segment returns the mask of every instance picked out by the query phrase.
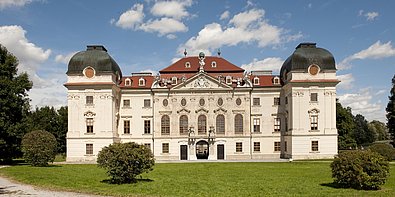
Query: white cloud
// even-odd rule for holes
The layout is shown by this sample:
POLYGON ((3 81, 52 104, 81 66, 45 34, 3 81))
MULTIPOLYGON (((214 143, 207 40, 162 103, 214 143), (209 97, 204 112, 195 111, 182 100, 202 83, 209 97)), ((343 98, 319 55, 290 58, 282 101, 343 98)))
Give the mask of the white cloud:
POLYGON ((339 75, 337 77, 339 81, 340 79, 340 83, 337 86, 338 89, 351 89, 353 86, 353 84, 355 80, 352 74, 350 72, 349 74, 339 75))
POLYGON ((346 106, 351 108, 354 115, 359 114, 361 114, 366 117, 369 121, 373 120, 377 120, 385 122, 385 112, 384 105, 382 104, 380 100, 376 100, 374 96, 373 97, 374 94, 371 89, 367 88, 359 90, 360 91, 356 93, 352 93, 341 95, 338 97, 340 102, 343 106, 346 106))
POLYGON ((252 9, 247 11, 237 14, 229 21, 228 25, 224 27, 217 23, 208 24, 195 36, 189 39, 186 43, 179 46, 177 55, 186 48, 191 54, 196 54, 200 51, 205 51, 220 48, 223 46, 234 46, 241 43, 250 44, 257 41, 259 47, 265 47, 271 45, 275 45, 292 40, 300 38, 303 35, 287 35, 286 30, 268 23, 267 19, 264 18, 264 10, 252 9))
POLYGON ((270 70, 279 73, 280 70, 282 65, 284 62, 285 61, 280 58, 274 57, 270 57, 262 60, 257 60, 259 59, 254 58, 252 62, 248 64, 244 64, 240 67, 248 71, 270 70))
POLYGON ((165 36, 169 39, 173 39, 177 38, 177 36, 173 34, 169 34, 165 36))
POLYGON ((49 105, 58 106, 66 104, 66 91, 62 84, 64 83, 66 77, 62 69, 51 67, 44 67, 51 53, 51 49, 44 49, 34 44, 26 38, 26 31, 20 26, 0 26, 0 43, 7 48, 7 50, 17 57, 19 61, 18 70, 20 72, 25 72, 29 75, 29 79, 33 82, 33 87, 29 93, 29 98, 32 98, 31 105, 34 106, 40 106, 49 105), (44 78, 38 75, 38 70, 45 70, 46 77, 44 78))
POLYGON ((312 8, 313 7, 312 3, 309 3, 308 6, 308 8, 312 8))
POLYGON ((361 60, 366 59, 381 59, 383 58, 395 56, 395 48, 392 46, 391 41, 382 44, 380 41, 378 41, 372 45, 368 48, 363 50, 348 57, 341 61, 339 65, 338 64, 338 69, 342 70, 346 69, 350 69, 352 67, 351 62, 351 61, 359 59, 361 60))
POLYGON ((172 18, 162 18, 158 20, 149 21, 143 24, 139 28, 147 32, 158 32, 160 36, 161 36, 165 35, 169 33, 180 32, 186 32, 188 29, 183 23, 179 21, 172 18))
MULTIPOLYGON (((139 26, 142 22, 144 18, 143 7, 144 7, 143 4, 136 4, 129 10, 128 10, 120 15, 119 19, 115 22, 116 26, 120 27, 124 29, 134 29, 139 26)), ((112 20, 112 24, 114 21, 115 20, 112 20)))
POLYGON ((222 13, 220 17, 220 20, 224 20, 229 18, 230 12, 228 11, 226 11, 222 13))
POLYGON ((180 1, 182 0, 178 1, 159 1, 155 3, 151 9, 151 13, 155 16, 160 16, 169 17, 177 19, 180 19, 186 17, 190 15, 186 10, 186 7, 188 7, 192 5, 192 0, 188 0, 180 1))
POLYGON ((0 0, 0 9, 3 9, 9 7, 21 7, 32 2, 32 0, 0 0))
POLYGON ((66 64, 67 65, 72 57, 72 56, 76 54, 78 52, 70 52, 72 53, 68 53, 67 55, 61 55, 63 54, 56 55, 55 60, 55 62, 60 63, 66 64))
POLYGON ((376 19, 379 15, 379 13, 377 12, 369 12, 364 15, 367 19, 367 21, 372 21, 376 19))

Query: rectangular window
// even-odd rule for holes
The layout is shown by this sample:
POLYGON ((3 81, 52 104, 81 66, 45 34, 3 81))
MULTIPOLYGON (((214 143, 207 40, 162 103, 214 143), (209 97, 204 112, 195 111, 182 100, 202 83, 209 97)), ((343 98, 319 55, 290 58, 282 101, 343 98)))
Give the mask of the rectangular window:
POLYGON ((274 121, 274 130, 275 132, 279 132, 281 128, 281 119, 279 118, 275 118, 274 121))
POLYGON ((87 118, 86 121, 87 130, 85 131, 88 133, 93 133, 93 118, 87 118))
POLYGON ((253 121, 253 131, 256 132, 260 132, 260 119, 258 118, 254 118, 253 121))
POLYGON ((311 117, 311 130, 318 130, 318 115, 311 115, 310 119, 311 117))
POLYGON ((253 106, 259 106, 260 104, 260 98, 253 98, 253 106))
POLYGON ((317 102, 318 100, 318 94, 316 93, 311 93, 310 96, 310 101, 313 102, 317 102))
POLYGON ((93 105, 93 96, 86 96, 86 105, 93 105))
POLYGON ((162 153, 169 153, 169 143, 162 143, 162 153))
POLYGON ((150 107, 150 99, 144 99, 144 107, 150 107))
POLYGON ((124 120, 124 134, 130 134, 130 120, 124 120))
POLYGON ((281 151, 281 143, 279 142, 274 142, 274 151, 277 152, 281 151))
POLYGON ((150 134, 150 132, 151 128, 150 130, 151 125, 150 124, 150 120, 144 120, 144 134, 150 134))
POLYGON ((254 152, 260 152, 260 142, 254 142, 254 152))
POLYGON ((93 153, 93 144, 86 144, 86 154, 88 155, 92 155, 93 153))
POLYGON ((150 149, 151 149, 151 144, 149 143, 144 143, 145 148, 150 149))
POLYGON ((128 98, 127 100, 123 100, 123 107, 127 107, 126 108, 130 107, 130 101, 128 98))
POLYGON ((319 150, 318 145, 318 141, 311 141, 311 149, 314 153, 315 152, 319 150))
POLYGON ((280 98, 278 97, 274 97, 274 105, 280 105, 280 98))
POLYGON ((242 152, 242 142, 236 142, 236 152, 242 152))

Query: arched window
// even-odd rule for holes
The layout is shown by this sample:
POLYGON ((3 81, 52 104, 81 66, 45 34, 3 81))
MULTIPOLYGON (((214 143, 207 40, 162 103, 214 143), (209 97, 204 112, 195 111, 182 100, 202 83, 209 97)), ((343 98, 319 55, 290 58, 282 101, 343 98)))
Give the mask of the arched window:
POLYGON ((237 114, 235 117, 234 125, 235 129, 235 133, 238 134, 242 134, 243 132, 243 116, 241 114, 237 114))
POLYGON ((164 115, 163 117, 162 115, 161 122, 161 134, 164 135, 169 135, 170 133, 170 119, 168 115, 164 115))
POLYGON ((144 78, 140 78, 139 81, 139 86, 145 86, 145 79, 144 78))
POLYGON ((207 123, 206 116, 204 115, 200 115, 198 118, 198 134, 206 134, 207 128, 207 123))
POLYGON ((188 132, 188 117, 186 115, 182 115, 179 120, 179 129, 180 135, 186 135, 188 132))
POLYGON ((280 81, 279 77, 274 77, 273 82, 273 84, 279 84, 280 82, 280 81))
POLYGON ((259 85, 260 84, 258 76, 257 78, 256 76, 253 80, 254 85, 259 85))
POLYGON ((310 130, 313 131, 317 131, 318 129, 318 120, 319 110, 317 109, 311 109, 313 110, 309 110, 310 122, 310 130))
POLYGON ((177 83, 177 77, 172 77, 172 85, 176 85, 177 83))
POLYGON ((128 77, 125 81, 125 86, 130 86, 131 85, 131 81, 128 77))
POLYGON ((232 84, 232 77, 230 76, 226 76, 226 84, 232 84))
POLYGON ((217 116, 216 119, 216 133, 219 134, 225 134, 225 119, 224 115, 221 114, 217 116))

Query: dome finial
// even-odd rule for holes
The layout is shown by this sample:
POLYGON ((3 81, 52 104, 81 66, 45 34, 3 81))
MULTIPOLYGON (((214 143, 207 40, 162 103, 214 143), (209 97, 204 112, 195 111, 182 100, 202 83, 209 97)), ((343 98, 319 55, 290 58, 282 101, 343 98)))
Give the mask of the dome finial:
POLYGON ((220 48, 218 48, 217 53, 219 57, 221 54, 220 48))
POLYGON ((187 50, 185 49, 184 54, 185 58, 187 54, 187 50))

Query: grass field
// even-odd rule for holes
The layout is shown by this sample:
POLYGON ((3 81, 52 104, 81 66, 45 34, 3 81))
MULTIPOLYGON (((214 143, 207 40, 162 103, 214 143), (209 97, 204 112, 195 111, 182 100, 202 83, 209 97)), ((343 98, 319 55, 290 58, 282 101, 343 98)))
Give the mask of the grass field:
POLYGON ((106 183, 107 177, 104 170, 98 168, 94 165, 59 165, 41 168, 24 165, 10 167, 0 169, 0 174, 20 182, 52 189, 115 196, 395 196, 395 165, 391 164, 391 175, 381 190, 377 191, 365 191, 350 189, 338 189, 331 186, 332 179, 329 162, 297 162, 287 163, 166 163, 156 164, 154 171, 143 175, 141 180, 134 184, 115 185, 106 183))

